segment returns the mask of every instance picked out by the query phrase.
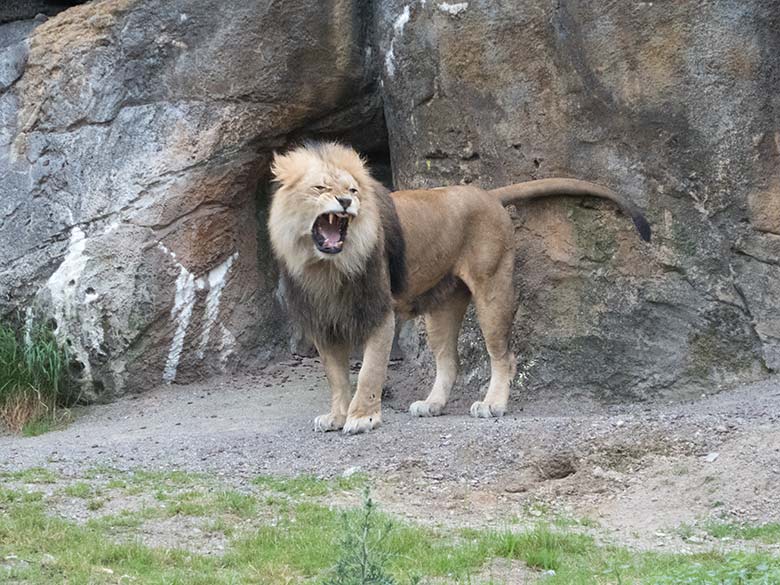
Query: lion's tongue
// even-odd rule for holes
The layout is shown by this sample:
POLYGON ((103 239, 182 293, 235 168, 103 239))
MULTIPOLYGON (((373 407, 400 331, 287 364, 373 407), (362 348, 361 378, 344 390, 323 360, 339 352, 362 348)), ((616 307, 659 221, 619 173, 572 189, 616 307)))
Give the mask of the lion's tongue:
POLYGON ((341 236, 339 226, 339 222, 335 220, 333 224, 331 224, 326 221, 324 222, 320 222, 320 232, 325 238, 323 245, 329 247, 334 247, 341 240, 341 236))

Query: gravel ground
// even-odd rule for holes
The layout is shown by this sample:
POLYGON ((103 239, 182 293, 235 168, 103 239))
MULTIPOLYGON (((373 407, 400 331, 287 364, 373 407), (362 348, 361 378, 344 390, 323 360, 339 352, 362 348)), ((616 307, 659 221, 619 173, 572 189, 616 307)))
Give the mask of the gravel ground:
POLYGON ((466 416, 469 402, 461 398, 449 407, 450 415, 429 419, 414 419, 405 412, 409 403, 426 392, 407 392, 398 372, 393 373, 382 428, 361 437, 314 433, 311 420, 327 410, 329 398, 318 361, 304 360, 278 364, 252 374, 221 378, 205 383, 162 387, 108 404, 76 409, 74 422, 65 429, 26 439, 0 433, 0 472, 42 466, 74 479, 91 466, 213 472, 239 486, 258 474, 334 476, 359 470, 374 478, 376 497, 386 509, 423 523, 498 527, 519 518, 550 514, 593 519, 602 538, 639 548, 692 551, 708 542, 705 534, 682 539, 675 528, 712 517, 751 522, 780 521, 780 378, 749 385, 691 401, 604 405, 574 397, 552 400, 515 393, 512 413, 499 420, 476 420, 466 416))

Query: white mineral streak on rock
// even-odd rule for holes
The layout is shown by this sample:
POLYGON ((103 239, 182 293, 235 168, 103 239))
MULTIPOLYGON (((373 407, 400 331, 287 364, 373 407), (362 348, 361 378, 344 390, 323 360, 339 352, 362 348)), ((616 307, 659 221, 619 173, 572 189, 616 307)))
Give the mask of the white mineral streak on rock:
POLYGON ((176 283, 176 291, 174 305, 171 311, 171 318, 177 325, 163 373, 163 382, 170 383, 175 379, 177 370, 184 344, 184 341, 196 299, 195 294, 195 278, 184 266, 180 265, 180 273, 176 283))
POLYGON ((405 26, 408 22, 410 18, 410 11, 409 6, 405 6, 403 11, 401 15, 397 18, 394 24, 394 29, 396 34, 398 35, 402 34, 405 26))
POLYGON ((32 307, 28 306, 25 311, 24 338, 24 343, 26 347, 30 347, 32 343, 32 331, 34 319, 34 315, 32 307))
POLYGON ((223 368, 227 365, 227 361, 229 357, 235 350, 236 339, 230 330, 220 323, 221 334, 220 344, 218 348, 219 350, 219 356, 220 362, 223 368))
POLYGON ((119 221, 115 219, 115 220, 110 223, 110 224, 106 226, 103 233, 106 234, 112 233, 118 229, 120 225, 119 221))
POLYGON ((211 330, 218 317, 220 298, 226 282, 226 277, 233 263, 238 256, 238 252, 236 252, 209 272, 207 279, 209 290, 206 301, 206 307, 204 317, 204 323, 200 343, 197 352, 198 359, 203 359, 210 335, 211 330))
POLYGON ((468 9, 468 2, 466 2, 451 4, 444 2, 438 5, 438 9, 453 16, 457 16, 468 9))
POLYGON ((405 6, 403 11, 394 22, 393 29, 393 33, 388 50, 385 56, 385 63, 388 76, 392 78, 395 72, 395 64, 394 45, 396 38, 403 34, 404 27, 408 22, 410 18, 410 10, 409 6, 405 6))
POLYGON ((84 253, 87 241, 85 234, 78 226, 74 226, 71 231, 69 246, 65 257, 60 265, 47 281, 47 287, 50 293, 53 310, 53 316, 56 321, 56 335, 59 341, 64 344, 67 338, 71 341, 70 351, 74 358, 83 364, 82 378, 86 381, 91 381, 91 370, 88 352, 82 342, 82 338, 92 336, 98 345, 102 339, 102 330, 98 332, 91 332, 86 330, 70 332, 71 325, 81 328, 85 325, 80 323, 77 299, 78 283, 87 262, 87 257, 84 253))
MULTIPOLYGON (((238 256, 238 252, 234 253, 222 263, 211 270, 206 277, 195 278, 181 263, 176 260, 176 255, 161 243, 158 247, 171 257, 180 270, 176 283, 176 291, 173 306, 171 310, 171 318, 177 326, 172 340, 163 374, 163 382, 170 383, 175 380, 193 310, 197 300, 196 295, 196 290, 204 290, 208 284, 208 291, 204 316, 205 320, 196 356, 200 359, 204 357, 211 331, 219 314, 219 304, 222 292, 226 283, 226 278, 231 266, 238 256)), ((223 334, 221 342, 220 351, 224 351, 226 329, 222 326, 223 334)), ((230 347, 228 354, 233 351, 230 347)))

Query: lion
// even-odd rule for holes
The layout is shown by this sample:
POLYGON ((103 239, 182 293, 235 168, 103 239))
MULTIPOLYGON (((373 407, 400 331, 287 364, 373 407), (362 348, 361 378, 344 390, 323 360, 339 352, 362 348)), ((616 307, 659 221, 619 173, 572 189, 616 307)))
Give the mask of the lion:
POLYGON ((491 377, 485 396, 470 407, 470 415, 479 418, 504 416, 517 363, 508 343, 514 310, 513 272, 515 255, 513 225, 504 205, 530 199, 558 195, 586 195, 610 200, 632 219, 643 241, 650 241, 650 226, 641 211, 632 203, 608 188, 580 180, 556 178, 536 180, 491 190, 468 185, 390 192, 370 175, 363 158, 352 148, 333 142, 307 143, 274 157, 271 170, 277 187, 272 200, 268 223, 272 249, 278 261, 289 314, 313 342, 321 358, 331 393, 331 411, 314 419, 314 430, 357 434, 374 429, 382 423, 381 397, 394 335, 395 315, 405 319, 424 314, 428 340, 436 362, 435 382, 427 398, 411 403, 410 414, 421 417, 441 415, 458 374, 457 338, 467 307, 473 300, 491 364, 491 377), (351 390, 348 359, 351 349, 362 346, 364 352, 354 397, 351 390))

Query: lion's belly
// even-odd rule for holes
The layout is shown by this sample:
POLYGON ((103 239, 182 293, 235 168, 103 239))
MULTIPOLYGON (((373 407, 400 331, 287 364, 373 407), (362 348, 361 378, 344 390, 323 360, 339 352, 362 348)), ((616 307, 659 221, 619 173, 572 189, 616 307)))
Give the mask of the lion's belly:
POLYGON ((438 281, 426 289, 416 294, 406 295, 400 298, 394 299, 394 309, 397 314, 403 318, 407 319, 412 318, 425 313, 447 300, 457 291, 465 287, 465 283, 459 278, 451 273, 447 273, 438 281))

